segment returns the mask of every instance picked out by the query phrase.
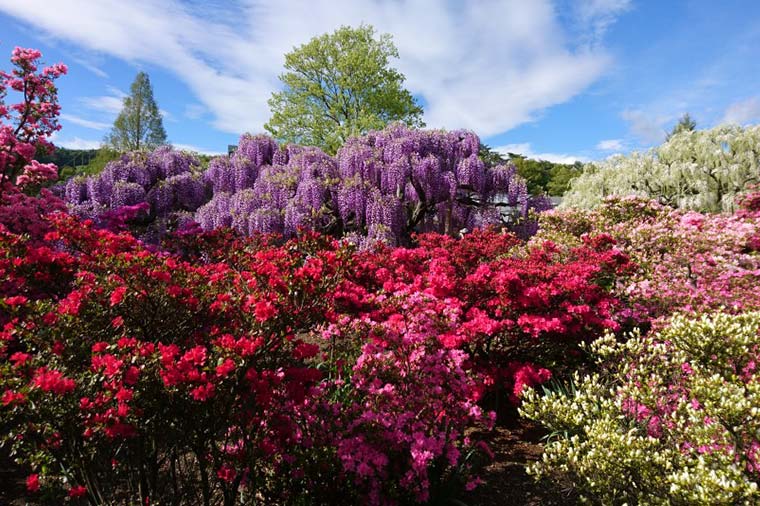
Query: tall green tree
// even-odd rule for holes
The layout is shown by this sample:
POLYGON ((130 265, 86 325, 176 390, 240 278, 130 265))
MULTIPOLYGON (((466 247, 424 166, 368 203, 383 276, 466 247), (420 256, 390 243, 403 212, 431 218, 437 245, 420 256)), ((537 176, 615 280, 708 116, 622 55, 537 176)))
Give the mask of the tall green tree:
POLYGON ((280 76, 284 89, 273 94, 269 101, 272 116, 264 128, 279 140, 320 147, 332 155, 348 137, 364 134, 370 130, 381 129, 390 122, 399 121, 414 127, 424 126, 422 119, 423 111, 409 91, 403 88, 404 76, 390 66, 390 58, 398 58, 398 52, 389 33, 375 37, 375 29, 367 24, 358 28, 342 27, 331 34, 323 34, 285 55, 285 73, 280 76))
POLYGON ((667 135, 666 140, 668 140, 675 135, 681 132, 688 131, 694 131, 696 128, 696 121, 692 119, 689 113, 685 113, 679 120, 679 121, 673 128, 671 132, 667 135))
POLYGON ((123 108, 115 121, 111 133, 104 139, 107 145, 117 151, 122 152, 153 149, 167 143, 167 137, 163 125, 161 113, 153 97, 153 90, 148 75, 143 72, 139 72, 130 88, 130 95, 124 98, 123 108))

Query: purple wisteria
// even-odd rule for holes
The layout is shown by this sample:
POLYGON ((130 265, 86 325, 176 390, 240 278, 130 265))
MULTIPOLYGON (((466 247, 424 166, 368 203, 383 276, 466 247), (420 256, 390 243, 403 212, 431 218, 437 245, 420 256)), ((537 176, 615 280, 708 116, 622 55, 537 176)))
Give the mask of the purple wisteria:
POLYGON ((270 233, 291 237, 303 228, 366 243, 380 240, 390 244, 409 244, 416 232, 437 232, 455 236, 480 226, 505 226, 525 237, 534 234, 536 225, 529 212, 550 208, 547 198, 529 196, 525 184, 512 165, 487 167, 478 156, 480 141, 475 134, 465 131, 416 130, 393 124, 386 129, 348 140, 333 158, 317 148, 278 144, 266 135, 243 135, 235 154, 213 158, 204 172, 198 171, 199 162, 190 155, 164 147, 150 153, 131 153, 112 163, 98 176, 71 180, 58 189, 73 212, 109 227, 128 215, 132 223, 142 224, 141 237, 154 243, 168 232, 196 221, 205 231, 229 226, 241 234, 270 233))
POLYGON ((208 190, 200 172, 198 160, 190 154, 174 150, 168 147, 161 147, 150 153, 137 152, 124 155, 118 160, 109 163, 99 175, 83 178, 72 178, 56 189, 67 203, 71 212, 82 217, 91 219, 102 226, 112 226, 129 218, 130 225, 135 228, 142 238, 150 242, 158 242, 169 230, 173 230, 192 220, 194 212, 208 200, 208 190))
POLYGON ((540 211, 551 207, 547 199, 529 197, 524 181, 518 177, 513 166, 488 167, 478 158, 479 140, 474 133, 463 131, 450 132, 410 129, 402 125, 392 125, 384 130, 348 140, 333 159, 316 148, 278 146, 267 136, 243 136, 236 154, 213 160, 203 178, 214 190, 213 199, 196 212, 196 219, 206 231, 226 224, 243 234, 258 232, 282 234, 289 238, 300 228, 315 229, 327 234, 384 240, 392 244, 407 244, 414 232, 438 232, 453 235, 481 226, 505 224, 522 235, 532 235, 536 223, 529 218, 529 210, 540 211))

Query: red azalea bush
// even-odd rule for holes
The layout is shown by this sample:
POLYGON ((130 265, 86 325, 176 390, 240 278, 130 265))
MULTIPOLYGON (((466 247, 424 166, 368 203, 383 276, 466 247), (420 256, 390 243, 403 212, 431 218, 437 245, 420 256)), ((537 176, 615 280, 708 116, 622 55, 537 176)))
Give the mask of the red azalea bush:
POLYGON ((583 245, 570 248, 547 242, 527 249, 515 247, 520 243, 513 236, 490 230, 479 230, 457 240, 434 234, 419 236, 420 248, 383 248, 363 255, 354 275, 356 282, 377 289, 380 297, 411 293, 420 293, 439 299, 456 323, 436 337, 444 348, 464 350, 471 357, 470 368, 484 374, 478 394, 507 392, 512 403, 516 403, 523 387, 544 382, 551 377, 551 369, 569 365, 568 353, 578 355, 578 343, 600 336, 606 329, 617 330, 627 322, 620 316, 626 306, 610 292, 633 268, 628 258, 617 249, 609 236, 602 235, 587 239, 583 245))
POLYGON ((478 405, 485 393, 508 391, 515 402, 523 387, 547 380, 562 354, 604 329, 617 329, 620 301, 609 295, 610 286, 630 268, 627 259, 603 235, 573 249, 547 244, 523 251, 514 237, 491 230, 476 232, 459 241, 436 235, 422 236, 419 248, 354 252, 350 246, 308 233, 283 244, 267 236, 243 239, 225 231, 179 235, 174 242, 174 252, 147 249, 130 234, 95 229, 90 223, 59 214, 43 246, 7 231, 0 234, 0 269, 10 274, 0 304, 5 311, 0 379, 4 439, 35 474, 30 490, 40 499, 138 500, 232 504, 256 496, 272 502, 319 502, 337 494, 348 501, 382 504, 428 501, 444 495, 447 484, 476 485, 472 456, 479 452, 477 441, 468 440, 469 429, 490 425, 494 417, 478 405))
MULTIPOLYGON (((324 500, 312 494, 343 489, 342 496, 375 503, 426 499, 438 480, 460 469, 472 444, 466 442, 465 429, 490 422, 474 401, 475 380, 464 366, 467 354, 440 346, 437 333, 452 326, 429 313, 400 328, 388 310, 400 311, 400 301, 391 303, 374 319, 349 302, 346 272, 352 268, 351 250, 330 239, 308 234, 279 247, 266 238, 243 240, 222 233, 199 236, 199 249, 178 255, 148 250, 127 233, 116 234, 63 215, 56 218, 45 248, 6 231, 0 238, 0 265, 13 275, 0 304, 6 314, 0 372, 3 436, 19 460, 34 470, 30 492, 52 503, 84 496, 96 504, 105 500, 174 501, 209 504, 234 504, 242 497, 267 497, 269 501, 324 500), (367 330, 342 343, 324 337, 325 328, 348 321, 367 330), (44 285, 45 272, 54 272, 57 283, 44 285), (36 252, 20 262, 22 252, 36 252)), ((407 303, 406 311, 418 307, 423 301, 407 303)))
POLYGON ((250 251, 245 264, 207 263, 192 264, 169 255, 147 251, 129 235, 98 231, 69 218, 61 218, 47 239, 58 241, 67 252, 60 262, 75 270, 68 292, 33 301, 22 295, 5 297, 0 304, 13 315, 3 331, 5 347, 2 360, 3 422, 9 429, 4 439, 12 445, 14 452, 36 470, 48 469, 41 481, 49 500, 61 500, 67 482, 85 487, 92 501, 123 496, 155 501, 170 491, 180 501, 211 503, 219 496, 232 505, 242 485, 250 494, 257 493, 281 463, 289 458, 288 448, 304 444, 309 432, 300 425, 309 420, 300 412, 322 374, 308 362, 319 350, 296 337, 329 314, 330 294, 343 262, 344 249, 314 236, 287 245, 250 251))

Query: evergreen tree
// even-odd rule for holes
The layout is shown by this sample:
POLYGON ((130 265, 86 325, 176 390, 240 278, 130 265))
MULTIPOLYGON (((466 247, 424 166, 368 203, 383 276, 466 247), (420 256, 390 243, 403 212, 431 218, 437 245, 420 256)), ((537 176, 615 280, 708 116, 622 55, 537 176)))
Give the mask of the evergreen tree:
POLYGON ((666 140, 668 140, 675 135, 681 132, 688 131, 694 131, 696 127, 696 123, 687 112, 680 119, 678 123, 674 127, 672 131, 667 135, 666 140))
POLYGON ((122 152, 144 150, 150 150, 167 143, 167 137, 163 126, 161 114, 153 96, 153 91, 148 75, 143 72, 139 72, 131 86, 130 95, 124 98, 124 106, 114 123, 112 130, 105 140, 108 145, 115 150, 122 152))

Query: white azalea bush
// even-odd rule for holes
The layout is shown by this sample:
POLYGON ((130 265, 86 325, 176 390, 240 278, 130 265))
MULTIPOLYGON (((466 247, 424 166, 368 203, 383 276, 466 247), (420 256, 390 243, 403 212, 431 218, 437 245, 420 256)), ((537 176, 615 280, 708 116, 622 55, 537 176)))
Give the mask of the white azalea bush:
POLYGON ((529 467, 529 472, 539 479, 569 478, 582 502, 596 504, 682 505, 689 504, 760 504, 760 376, 757 366, 760 355, 760 311, 737 315, 720 313, 693 319, 676 315, 668 327, 651 337, 632 336, 621 344, 610 334, 590 344, 589 351, 598 358, 599 372, 583 376, 576 374, 571 388, 544 392, 544 396, 535 390, 524 391, 523 415, 544 425, 551 431, 542 459, 529 467))
POLYGON ((613 156, 603 161, 585 165, 583 174, 572 181, 570 188, 563 198, 562 206, 591 208, 600 204, 606 196, 616 195, 621 196, 634 195, 657 200, 669 206, 705 212, 733 211, 735 207, 735 197, 744 191, 748 185, 760 182, 760 126, 743 127, 733 126, 721 126, 709 130, 687 131, 675 135, 662 145, 647 152, 613 156))

